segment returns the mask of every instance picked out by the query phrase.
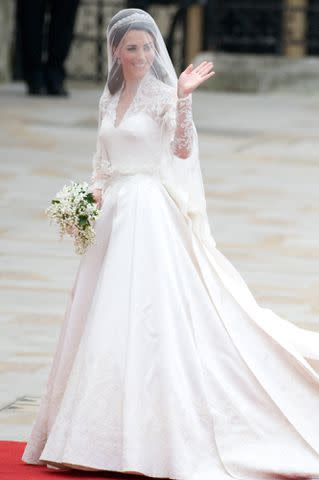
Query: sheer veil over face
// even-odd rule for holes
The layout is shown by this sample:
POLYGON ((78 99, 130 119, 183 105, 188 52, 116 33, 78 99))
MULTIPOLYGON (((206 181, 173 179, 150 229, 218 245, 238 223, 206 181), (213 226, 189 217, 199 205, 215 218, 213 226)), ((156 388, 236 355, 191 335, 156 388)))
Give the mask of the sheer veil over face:
POLYGON ((100 110, 99 121, 100 125, 113 96, 121 94, 127 84, 134 96, 127 108, 136 111, 144 111, 152 115, 157 108, 157 117, 161 116, 162 145, 165 152, 161 161, 161 177, 163 183, 198 236, 210 247, 216 245, 211 233, 207 216, 205 196, 198 154, 198 142, 196 129, 191 118, 191 152, 186 159, 177 157, 172 150, 172 137, 176 128, 177 86, 178 79, 163 38, 157 25, 152 17, 146 12, 140 9, 125 9, 119 11, 111 20, 107 29, 107 49, 108 71, 106 84, 100 100, 100 110))
POLYGON ((112 95, 123 86, 124 76, 126 72, 140 81, 146 73, 150 73, 156 78, 171 86, 175 86, 177 82, 176 74, 168 53, 162 36, 153 18, 147 13, 139 9, 124 9, 117 13, 111 20, 107 30, 108 79, 107 80, 107 87, 112 95))

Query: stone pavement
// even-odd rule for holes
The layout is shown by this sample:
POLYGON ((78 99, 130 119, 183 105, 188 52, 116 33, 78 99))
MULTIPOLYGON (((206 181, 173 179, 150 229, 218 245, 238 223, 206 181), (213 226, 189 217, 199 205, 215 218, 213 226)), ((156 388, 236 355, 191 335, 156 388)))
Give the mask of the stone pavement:
MULTIPOLYGON (((319 112, 319 95, 297 95, 285 92, 260 95, 210 93, 204 91, 194 94, 194 117, 199 130, 202 169, 212 230, 219 249, 239 270, 260 303, 296 323, 314 329, 319 329, 319 188, 319 112)), ((97 105, 101 89, 93 85, 74 84, 70 99, 27 98, 21 83, 0 86, 1 113, 0 146, 1 169, 0 174, 1 206, 0 248, 1 260, 0 385, 0 439, 26 440, 44 387, 68 296, 71 289, 79 259, 73 252, 71 241, 67 239, 60 243, 54 226, 50 226, 44 212, 54 194, 71 179, 88 180, 91 172, 91 159, 95 148, 97 105)))

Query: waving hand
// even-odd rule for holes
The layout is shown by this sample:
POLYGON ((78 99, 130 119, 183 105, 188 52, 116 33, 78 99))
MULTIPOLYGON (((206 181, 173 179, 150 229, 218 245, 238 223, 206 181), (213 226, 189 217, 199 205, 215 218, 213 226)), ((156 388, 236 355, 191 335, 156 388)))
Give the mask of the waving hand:
POLYGON ((182 98, 193 92, 199 85, 215 74, 213 70, 213 63, 211 62, 204 61, 194 69, 193 64, 190 64, 181 74, 178 80, 178 97, 182 98))

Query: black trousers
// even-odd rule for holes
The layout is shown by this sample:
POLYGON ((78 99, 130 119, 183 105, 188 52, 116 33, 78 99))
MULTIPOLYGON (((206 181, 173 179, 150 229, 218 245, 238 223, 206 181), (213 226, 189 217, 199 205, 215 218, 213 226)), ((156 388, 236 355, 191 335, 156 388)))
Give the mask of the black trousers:
POLYGON ((60 85, 64 82, 65 74, 64 63, 69 52, 72 40, 73 32, 79 0, 18 0, 17 5, 17 18, 21 34, 22 61, 23 75, 26 82, 30 84, 39 85, 45 83, 49 86, 55 86, 60 85), (49 24, 46 38, 47 42, 44 42, 45 38, 44 32, 45 18, 46 13, 49 13, 49 24))

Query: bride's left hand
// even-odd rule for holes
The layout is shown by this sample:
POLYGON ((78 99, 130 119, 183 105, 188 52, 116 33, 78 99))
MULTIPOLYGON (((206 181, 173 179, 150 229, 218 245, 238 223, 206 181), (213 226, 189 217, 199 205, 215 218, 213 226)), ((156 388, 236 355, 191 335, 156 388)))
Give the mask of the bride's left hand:
POLYGON ((199 85, 215 74, 213 70, 213 63, 211 62, 204 61, 194 69, 193 64, 190 64, 181 74, 178 80, 178 97, 182 98, 193 92, 199 85))

